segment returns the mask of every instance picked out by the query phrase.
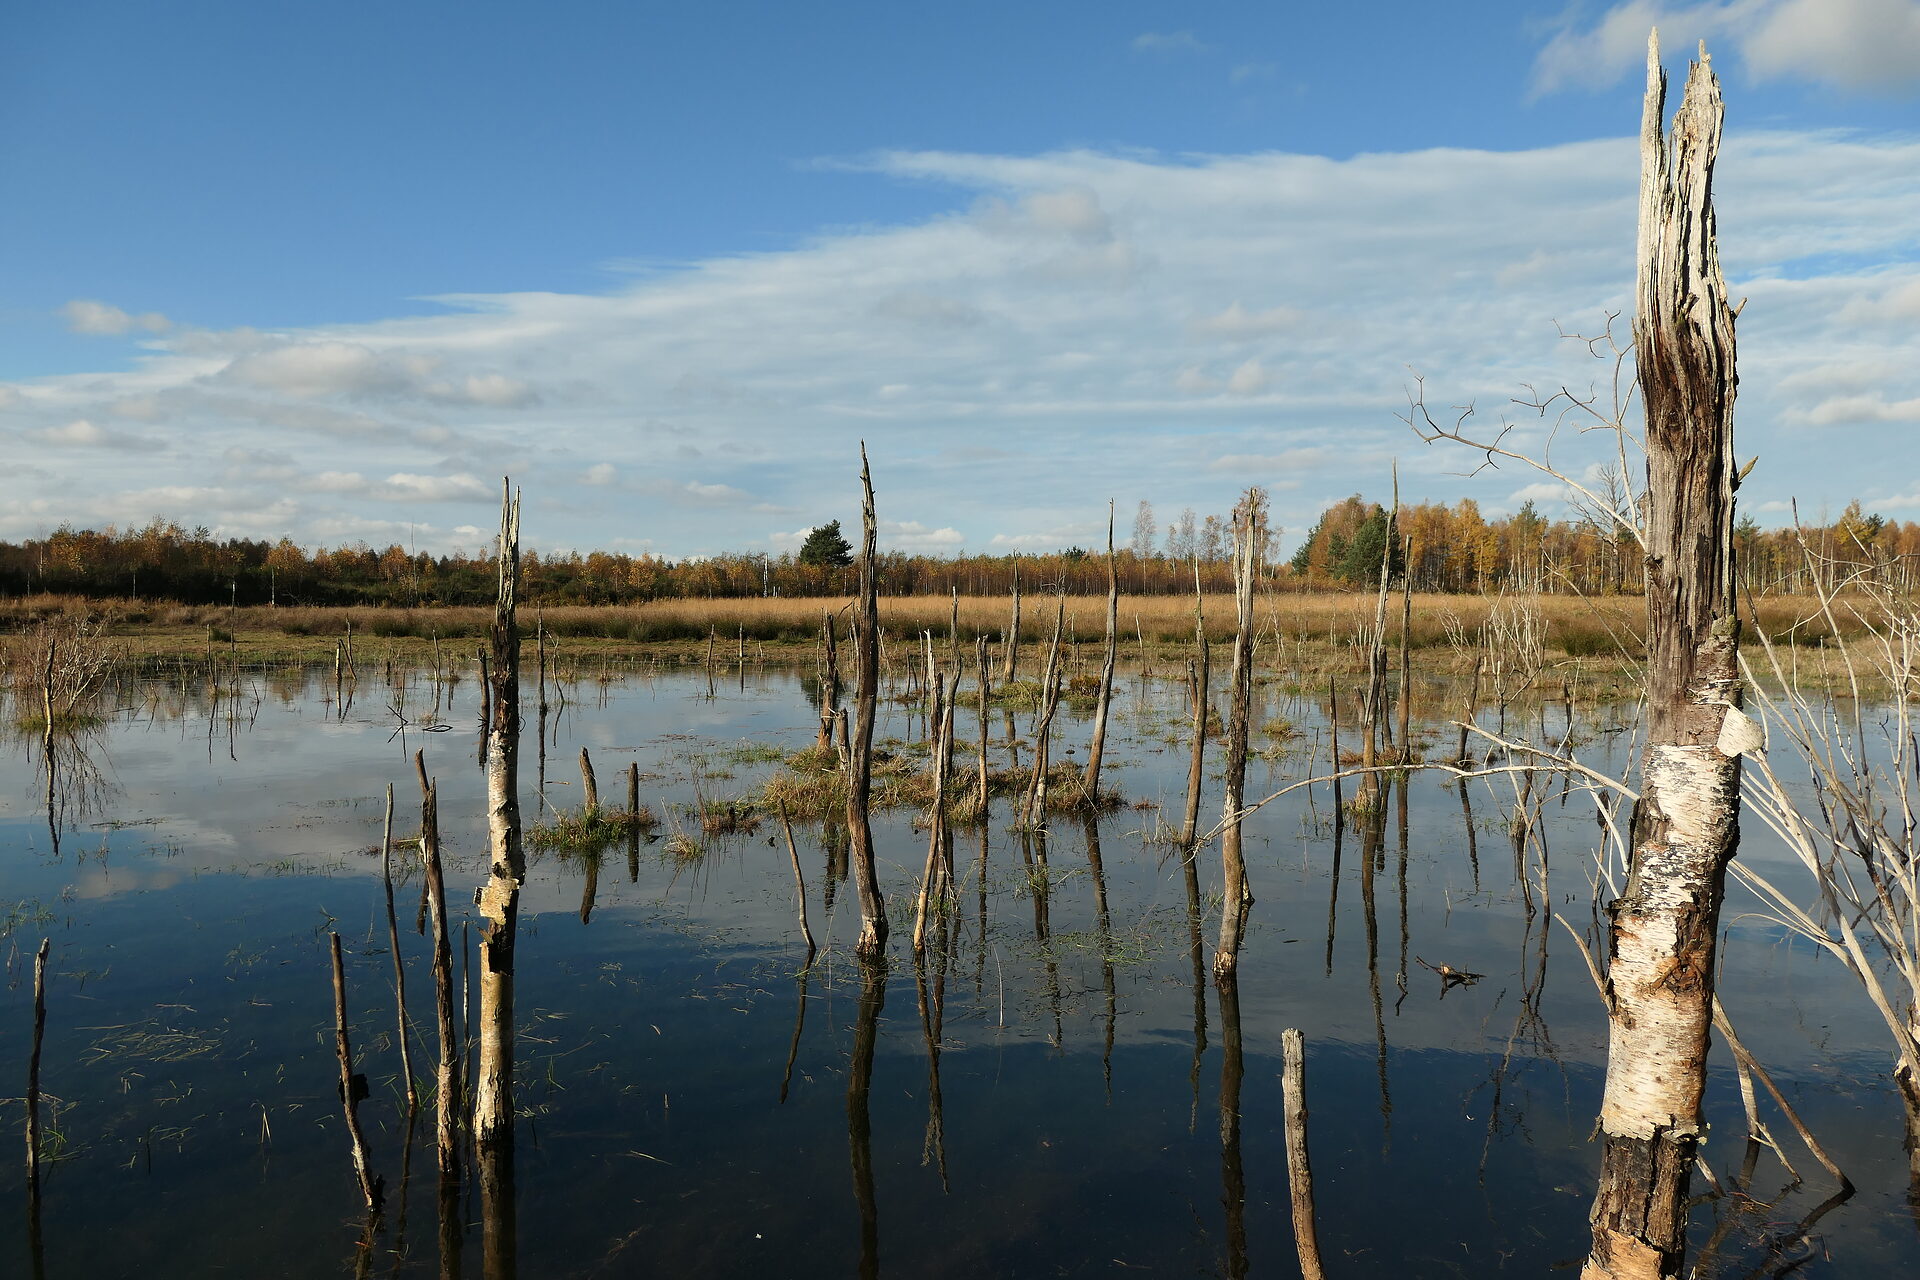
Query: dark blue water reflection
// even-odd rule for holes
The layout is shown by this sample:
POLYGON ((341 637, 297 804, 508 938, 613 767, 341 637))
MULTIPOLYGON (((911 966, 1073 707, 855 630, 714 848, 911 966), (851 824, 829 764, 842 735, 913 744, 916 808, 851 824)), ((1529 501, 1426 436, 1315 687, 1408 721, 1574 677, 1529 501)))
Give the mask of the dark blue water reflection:
MULTIPOLYGON (((1248 843, 1256 906, 1235 1009, 1196 977, 1182 866, 1155 832, 1176 819, 1185 778, 1184 688, 1135 678, 1122 689, 1109 781, 1139 806, 1089 822, 1058 816, 1038 841, 1008 831, 1011 805, 956 837, 957 912, 919 973, 899 928, 889 977, 866 988, 849 952, 858 923, 850 886, 833 884, 817 823, 798 830, 820 960, 803 976, 786 851, 774 826, 717 841, 691 863, 664 852, 678 816, 633 852, 618 844, 594 864, 536 855, 523 903, 519 969, 518 1259, 520 1275, 961 1276, 1293 1273, 1278 1077, 1281 1029, 1305 1030, 1322 1250, 1334 1277, 1540 1274, 1583 1257, 1605 1022, 1584 966, 1554 914, 1591 933, 1596 822, 1591 798, 1553 782, 1541 841, 1514 853, 1509 779, 1461 790, 1429 775, 1388 796, 1376 827, 1336 830, 1328 791, 1300 792, 1254 817, 1248 843), (1448 993, 1421 960, 1486 975, 1448 993)), ((410 1130, 402 1113, 378 848, 383 787, 396 783, 404 835, 418 823, 412 749, 438 778, 455 917, 468 922, 484 849, 474 681, 443 691, 436 733, 433 686, 418 675, 363 684, 344 712, 318 677, 247 675, 238 696, 214 700, 202 679, 131 685, 102 731, 56 752, 52 804, 38 744, 20 743, 0 765, 6 988, 0 999, 0 1093, 24 1083, 33 946, 54 939, 45 1074, 58 1138, 40 1215, 47 1277, 481 1273, 479 1197, 463 1185, 453 1225, 463 1256, 442 1258, 428 1111, 410 1130), (391 1206, 366 1241, 337 1101, 325 937, 332 928, 346 941, 356 1043, 373 1092, 362 1113, 391 1206)), ((1696 1235, 1735 1275, 1812 1255, 1798 1275, 1907 1274, 1920 1262, 1885 1044, 1862 994, 1839 969, 1730 908, 1723 994, 1736 1026, 1862 1189, 1777 1259, 1758 1241, 1791 1231, 1828 1193, 1811 1158, 1786 1148, 1811 1183, 1772 1204, 1789 1180, 1769 1153, 1750 1191, 1699 1207, 1696 1235)), ((577 808, 579 747, 592 748, 605 797, 624 800, 623 768, 638 760, 644 801, 658 812, 756 787, 769 753, 810 744, 815 720, 798 676, 768 671, 707 691, 705 677, 663 673, 573 684, 547 727, 547 802, 577 808)), ((1249 790, 1284 786, 1324 753, 1321 706, 1265 685, 1255 724, 1284 718, 1299 732, 1262 736, 1249 790)), ((412 930, 421 880, 406 857, 399 898, 420 1076, 434 1055, 426 939, 412 930)), ((1731 1188, 1744 1129, 1727 1057, 1717 1049, 1706 1157, 1731 1188)), ((877 824, 885 886, 903 919, 927 839, 902 813, 877 824)), ((18 1156, 1 1163, 0 1274, 35 1275, 18 1156)), ((1584 728, 1584 759, 1624 774, 1622 712, 1604 709, 1584 728)), ((1199 929, 1208 955, 1217 917, 1217 854, 1199 865, 1199 929)), ((887 707, 880 736, 919 737, 920 725, 901 704, 887 707)), ((541 817, 532 741, 523 750, 523 812, 541 817)), ((1070 716, 1065 735, 1084 754, 1085 720, 1070 716)))

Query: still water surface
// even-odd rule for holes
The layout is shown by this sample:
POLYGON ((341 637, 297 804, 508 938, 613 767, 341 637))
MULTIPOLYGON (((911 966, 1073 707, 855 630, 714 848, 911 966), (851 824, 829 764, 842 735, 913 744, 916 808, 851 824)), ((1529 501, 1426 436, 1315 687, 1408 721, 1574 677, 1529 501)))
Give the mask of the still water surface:
MULTIPOLYGON (((694 862, 664 852, 681 805, 745 792, 815 734, 807 681, 774 669, 720 684, 669 671, 576 683, 547 723, 544 806, 530 690, 521 802, 528 822, 579 807, 578 750, 591 747, 606 800, 623 803, 625 765, 639 762, 642 801, 668 818, 654 837, 589 860, 532 854, 518 949, 517 1249, 521 1276, 1295 1275, 1281 1121, 1280 1032, 1304 1030, 1321 1247, 1331 1277, 1455 1276, 1576 1270, 1584 1252, 1605 1041, 1604 1013, 1561 917, 1593 938, 1593 799, 1555 780, 1540 827, 1516 857, 1509 778, 1460 786, 1423 774, 1390 796, 1378 827, 1336 826, 1330 791, 1298 792, 1249 820, 1254 907, 1236 1007, 1224 1008, 1194 959, 1189 891, 1159 824, 1178 820, 1186 773, 1184 685, 1134 676, 1121 683, 1106 779, 1130 804, 1097 820, 1057 815, 1037 840, 1010 830, 1012 802, 954 838, 958 906, 921 975, 905 944, 926 838, 902 813, 875 822, 883 878, 898 924, 889 981, 865 993, 851 954, 858 912, 815 823, 796 826, 820 958, 804 974, 788 857, 776 824, 708 843, 694 862), (1421 961, 1485 975, 1450 991, 1421 961)), ((363 684, 344 711, 319 675, 244 675, 237 700, 159 679, 127 685, 107 726, 58 760, 52 823, 38 746, 14 747, 0 763, 1 1095, 25 1081, 33 947, 53 938, 44 1072, 59 1157, 44 1176, 40 1258, 33 1257, 18 1156, 1 1164, 0 1274, 70 1277, 481 1275, 479 1201, 467 1187, 458 1210, 462 1257, 440 1256, 430 1109, 409 1129, 402 1104, 378 845, 385 785, 396 784, 399 835, 417 831, 416 748, 439 781, 451 909, 469 922, 486 850, 474 680, 442 694, 447 732, 395 731, 433 705, 432 685, 420 674, 363 684), (389 1210, 368 1243, 337 1103, 327 931, 346 942, 355 1045, 373 1094, 361 1111, 389 1210)), ((1903 1275, 1920 1266, 1884 1037, 1856 984, 1735 902, 1727 912, 1722 994, 1737 1028, 1861 1190, 1800 1235, 1794 1229, 1832 1190, 1803 1150, 1786 1148, 1809 1182, 1797 1190, 1771 1153, 1748 1188, 1696 1209, 1696 1251, 1714 1245, 1713 1274, 1903 1275)), ((1264 795, 1325 761, 1323 706, 1262 687, 1254 723, 1291 722, 1250 769, 1249 792, 1264 795)), ((413 930, 421 879, 404 853, 398 894, 419 1076, 433 1061, 428 941, 413 930)), ((1729 1059, 1716 1048, 1705 1156, 1731 1192, 1745 1132, 1729 1059)), ((1628 771, 1630 711, 1602 707, 1578 724, 1583 760, 1618 777, 1628 771)), ((1205 956, 1217 925, 1217 852, 1197 869, 1205 956)), ((916 713, 884 706, 879 738, 924 738, 916 713)), ((1030 717, 990 716, 996 761, 1030 717)), ((1086 722, 1063 712, 1065 742, 1085 754, 1086 722)), ((1208 820, 1219 811, 1217 759, 1209 757, 1208 820)), ((1754 831, 1744 856, 1779 865, 1754 831)))

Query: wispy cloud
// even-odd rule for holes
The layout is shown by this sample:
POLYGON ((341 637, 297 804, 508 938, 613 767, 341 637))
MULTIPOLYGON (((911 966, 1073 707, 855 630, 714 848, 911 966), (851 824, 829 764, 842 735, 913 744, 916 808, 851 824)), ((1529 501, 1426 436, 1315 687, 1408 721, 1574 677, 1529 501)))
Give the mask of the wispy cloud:
POLYGON ((1605 88, 1642 65, 1649 30, 1658 26, 1664 51, 1689 54, 1700 40, 1730 43, 1755 79, 1798 79, 1844 90, 1911 92, 1920 88, 1920 0, 1714 0, 1699 4, 1670 4, 1655 0, 1627 0, 1610 8, 1588 26, 1571 22, 1559 28, 1538 55, 1533 70, 1533 92, 1543 94, 1569 88, 1605 88))
POLYGON ((59 310, 73 333, 98 336, 124 335, 136 328, 154 334, 166 332, 171 326, 167 316, 156 312, 133 315, 116 306, 94 300, 76 299, 63 305, 59 310))
MULTIPOLYGON (((1465 461, 1420 446, 1395 418, 1414 369, 1437 400, 1499 407, 1524 384, 1603 389, 1611 370, 1553 328, 1586 329, 1629 304, 1637 159, 1628 137, 1511 153, 1453 150, 1355 156, 886 153, 851 164, 950 192, 949 212, 911 224, 825 234, 785 251, 715 257, 589 295, 549 292, 443 297, 440 313, 284 331, 180 329, 149 337, 130 371, 15 380, 0 404, 0 427, 53 479, 0 476, 10 524, 166 514, 235 534, 327 538, 490 501, 503 470, 527 486, 529 545, 593 546, 640 539, 664 553, 779 546, 767 530, 858 517, 857 446, 867 441, 881 510, 904 547, 1093 545, 1109 498, 1223 512, 1243 483, 1274 484, 1278 524, 1303 529, 1326 499, 1379 489, 1396 453, 1407 496, 1508 502, 1518 476, 1459 477, 1465 461), (111 448, 112 432, 166 448, 111 448)), ((1718 167, 1723 252, 1741 313, 1741 450, 1764 458, 1741 499, 1836 498, 1867 492, 1906 443, 1920 378, 1910 354, 1919 336, 1920 139, 1752 131, 1729 138, 1718 167)), ((422 546, 453 543, 465 514, 422 535, 422 546)), ((1545 426, 1521 417, 1515 439, 1544 440, 1545 426)))
POLYGON ((1153 52, 1196 52, 1205 51, 1210 47, 1198 39, 1190 28, 1171 32, 1146 32, 1134 37, 1131 44, 1136 51, 1153 52))

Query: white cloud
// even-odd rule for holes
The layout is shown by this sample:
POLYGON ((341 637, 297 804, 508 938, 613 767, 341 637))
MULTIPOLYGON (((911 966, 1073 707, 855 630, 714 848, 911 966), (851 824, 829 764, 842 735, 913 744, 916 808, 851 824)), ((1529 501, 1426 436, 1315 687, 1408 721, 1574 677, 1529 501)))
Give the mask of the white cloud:
POLYGON ((1589 27, 1563 24, 1536 57, 1532 84, 1537 95, 1571 87, 1605 88, 1643 65, 1649 30, 1659 27, 1663 54, 1690 54, 1701 40, 1730 43, 1756 78, 1803 79, 1850 91, 1903 90, 1920 84, 1920 0, 1723 0, 1691 5, 1662 3, 1658 0, 1628 0, 1609 9, 1589 27))
POLYGON ((1271 381, 1263 363, 1256 358, 1250 358, 1236 369, 1228 380, 1227 389, 1234 394, 1246 396, 1256 395, 1266 390, 1271 381))
POLYGON ((1145 32, 1133 38, 1131 45, 1136 51, 1149 52, 1200 52, 1210 48, 1197 38, 1191 30, 1184 29, 1172 32, 1145 32))
MULTIPOLYGON (((907 225, 834 232, 777 252, 742 253, 646 274, 598 294, 531 293, 440 298, 433 313, 280 332, 175 330, 143 344, 130 369, 15 380, 5 428, 55 480, 0 476, 0 501, 52 522, 139 507, 253 536, 298 536, 401 520, 426 503, 493 501, 499 470, 526 485, 528 545, 609 546, 613 537, 651 539, 664 554, 770 545, 765 529, 858 512, 857 444, 868 442, 882 519, 917 523, 910 536, 1009 547, 1098 544, 1107 497, 1148 496, 1164 510, 1225 511, 1243 471, 1288 483, 1310 471, 1312 490, 1276 494, 1276 523, 1304 528, 1321 496, 1381 492, 1395 453, 1409 501, 1473 496, 1491 507, 1531 476, 1459 477, 1469 461, 1417 443, 1398 421, 1410 368, 1426 373, 1436 406, 1477 399, 1489 417, 1525 384, 1604 389, 1612 368, 1554 336, 1555 321, 1577 330, 1629 302, 1638 155, 1626 120, 1618 138, 1505 153, 1455 149, 1333 158, 1285 154, 1168 157, 1076 151, 1020 156, 898 152, 861 161, 870 172, 943 188, 950 212, 907 225), (138 454, 38 435, 76 423, 139 425, 175 447, 138 454), (29 504, 48 491, 67 495, 60 512, 29 504)), ((1723 258, 1746 307, 1740 323, 1741 452, 1765 457, 1741 498, 1868 493, 1912 431, 1907 405, 1920 397, 1920 276, 1920 139, 1777 131, 1733 134, 1717 165, 1723 258)), ((1577 469, 1594 441, 1567 432, 1559 444, 1577 469)), ((1538 420, 1521 419, 1514 438, 1545 439, 1538 420)))
POLYGON ((1792 411, 1794 420, 1803 421, 1816 426, 1827 426, 1839 424, 1920 422, 1920 397, 1890 402, 1879 391, 1861 394, 1836 396, 1825 399, 1804 412, 1799 410, 1792 411))
POLYGON ((964 536, 952 527, 931 528, 918 521, 898 521, 880 520, 877 528, 878 540, 884 549, 925 552, 954 551, 964 543, 964 536))
POLYGON ((86 419, 75 419, 61 425, 42 429, 33 433, 41 442, 62 447, 146 452, 164 449, 164 442, 147 437, 105 429, 86 419))
POLYGON ((1741 46, 1755 75, 1803 78, 1847 89, 1886 89, 1910 87, 1920 82, 1920 3, 1915 0, 1785 0, 1770 10, 1741 46))
POLYGON ((156 312, 133 315, 116 306, 92 300, 75 299, 60 307, 60 314, 67 320, 70 330, 76 333, 97 336, 113 336, 125 334, 136 328, 155 334, 163 333, 171 327, 167 316, 156 312))
POLYGON ((1282 306, 1260 311, 1249 311, 1237 300, 1222 311, 1195 321, 1193 327, 1196 332, 1206 335, 1237 339, 1257 337, 1292 331, 1302 326, 1306 319, 1305 314, 1294 308, 1282 306))

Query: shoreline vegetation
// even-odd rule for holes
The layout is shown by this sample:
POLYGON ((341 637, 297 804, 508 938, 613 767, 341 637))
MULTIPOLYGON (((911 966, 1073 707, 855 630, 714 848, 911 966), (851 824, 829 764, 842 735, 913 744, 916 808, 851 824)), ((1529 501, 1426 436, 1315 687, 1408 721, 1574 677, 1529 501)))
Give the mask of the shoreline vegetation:
MULTIPOLYGON (((0 600, 0 633, 11 643, 49 623, 85 624, 129 661, 219 658, 249 664, 402 663, 458 667, 471 661, 491 622, 491 611, 480 607, 296 606, 219 606, 47 594, 0 600)), ((713 665, 727 671, 744 664, 805 661, 819 646, 823 614, 843 625, 847 597, 673 599, 633 605, 527 607, 519 628, 530 642, 543 635, 557 662, 650 660, 713 665)), ((1643 661, 1644 600, 1637 595, 1459 594, 1417 593, 1411 596, 1406 642, 1413 665, 1428 671, 1466 671, 1477 654, 1512 654, 1535 666, 1576 665, 1584 672, 1629 672, 1643 661)), ((1360 634, 1374 611, 1372 592, 1267 591, 1254 598, 1255 643, 1263 662, 1337 670, 1364 661, 1360 634)), ((938 644, 973 646, 978 638, 1002 652, 1011 615, 1010 600, 999 596, 895 596, 878 602, 883 646, 904 656, 924 632, 938 644)), ((1745 643, 1758 651, 1761 638, 1808 654, 1813 673, 1837 629, 1847 640, 1865 636, 1885 611, 1871 596, 1826 614, 1817 597, 1778 595, 1747 601, 1745 643)), ((1123 595, 1118 600, 1119 658, 1129 666, 1180 668, 1195 654, 1193 596, 1123 595)), ((1104 596, 1059 597, 1070 666, 1095 660, 1104 628, 1104 596)), ((1209 593, 1205 599, 1206 631, 1213 644, 1233 635, 1231 597, 1209 593)), ((1019 624, 1021 649, 1047 644, 1054 609, 1029 609, 1019 624)))

